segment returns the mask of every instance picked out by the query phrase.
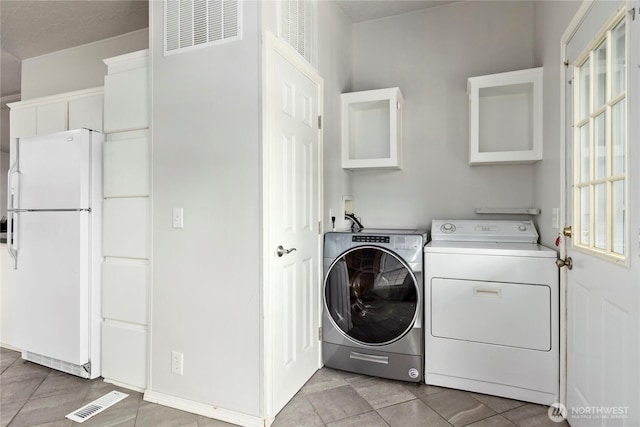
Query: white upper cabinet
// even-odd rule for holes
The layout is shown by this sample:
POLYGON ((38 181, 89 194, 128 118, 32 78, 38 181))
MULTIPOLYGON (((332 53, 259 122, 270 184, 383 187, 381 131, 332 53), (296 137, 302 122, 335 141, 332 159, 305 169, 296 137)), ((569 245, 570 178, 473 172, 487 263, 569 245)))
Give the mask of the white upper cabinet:
POLYGON ((68 101, 62 100, 63 101, 49 103, 36 106, 37 125, 37 135, 44 135, 68 130, 68 101))
POLYGON ((71 100, 68 102, 68 111, 69 129, 86 128, 103 132, 103 94, 99 93, 92 96, 88 96, 71 100))
POLYGON ((148 49, 135 52, 103 60, 108 68, 108 74, 105 78, 105 97, 104 101, 105 115, 105 132, 110 133, 141 129, 149 127, 149 120, 148 107, 149 101, 148 78, 148 49))
POLYGON ((341 94, 342 114, 342 168, 347 169, 382 168, 400 169, 402 165, 402 105, 404 100, 400 89, 396 87, 384 89, 347 93, 341 94))
POLYGON ((470 165, 487 164, 503 164, 532 163, 542 159, 542 100, 543 68, 534 68, 525 70, 468 78, 469 107, 469 138, 470 142, 469 161, 470 165))
POLYGON ((80 128, 86 128, 98 131, 103 131, 103 109, 102 105, 103 87, 98 87, 16 102, 8 104, 10 111, 10 130, 11 156, 13 161, 15 155, 14 146, 16 138, 22 138, 80 128))

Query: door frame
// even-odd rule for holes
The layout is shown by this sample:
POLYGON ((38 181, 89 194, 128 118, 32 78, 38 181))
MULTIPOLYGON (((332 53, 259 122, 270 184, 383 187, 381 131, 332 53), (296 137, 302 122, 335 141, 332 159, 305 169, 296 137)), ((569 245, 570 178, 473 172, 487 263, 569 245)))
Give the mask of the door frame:
MULTIPOLYGON (((273 420, 279 408, 274 408, 273 395, 276 380, 273 376, 274 326, 273 319, 273 284, 271 280, 273 272, 274 252, 277 242, 273 241, 270 230, 272 216, 269 195, 272 183, 273 166, 271 160, 271 154, 273 147, 272 134, 273 110, 270 101, 273 97, 274 65, 275 55, 280 55, 305 76, 317 85, 319 92, 317 110, 319 115, 323 115, 323 105, 324 89, 323 80, 315 69, 294 49, 270 31, 266 31, 263 40, 262 97, 262 200, 262 292, 260 296, 262 300, 262 360, 262 412, 265 419, 273 420)), ((314 290, 317 294, 319 302, 323 300, 320 298, 322 278, 322 245, 324 229, 322 218, 323 206, 323 132, 320 126, 318 137, 318 219, 317 254, 319 261, 316 266, 318 289, 314 290)), ((322 365, 321 354, 321 343, 319 339, 318 352, 318 370, 322 365)), ((320 327, 323 312, 319 308, 317 322, 320 327)))

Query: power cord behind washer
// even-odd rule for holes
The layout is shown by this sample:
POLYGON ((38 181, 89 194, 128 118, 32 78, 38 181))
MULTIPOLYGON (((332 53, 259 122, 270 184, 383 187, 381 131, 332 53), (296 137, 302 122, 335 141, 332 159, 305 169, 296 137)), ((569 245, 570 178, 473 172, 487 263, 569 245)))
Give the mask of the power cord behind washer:
POLYGON ((347 219, 351 221, 351 230, 354 231, 359 231, 363 229, 364 227, 356 217, 354 213, 346 213, 345 211, 345 219, 347 219))

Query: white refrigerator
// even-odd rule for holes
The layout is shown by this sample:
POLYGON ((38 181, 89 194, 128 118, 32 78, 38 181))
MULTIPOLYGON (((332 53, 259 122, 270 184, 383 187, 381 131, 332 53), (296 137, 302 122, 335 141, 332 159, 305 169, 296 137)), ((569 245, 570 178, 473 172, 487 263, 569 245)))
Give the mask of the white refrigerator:
POLYGON ((7 247, 14 263, 14 284, 12 288, 12 324, 14 328, 15 345, 23 352, 21 358, 85 378, 97 378, 101 372, 101 344, 100 329, 102 242, 102 146, 105 138, 103 134, 85 129, 77 129, 48 135, 17 139, 15 147, 15 159, 8 172, 8 202, 7 247))

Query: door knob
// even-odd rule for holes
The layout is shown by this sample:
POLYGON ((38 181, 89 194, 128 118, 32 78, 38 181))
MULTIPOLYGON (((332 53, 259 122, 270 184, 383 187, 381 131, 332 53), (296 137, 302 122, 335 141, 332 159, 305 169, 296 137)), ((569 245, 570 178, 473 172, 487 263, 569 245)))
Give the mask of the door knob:
POLYGON ((282 257, 282 256, 290 253, 297 250, 295 249, 297 248, 283 249, 285 248, 281 245, 280 244, 277 248, 276 253, 278 257, 282 257))
POLYGON ((563 228, 562 233, 565 237, 570 238, 572 238, 573 233, 572 232, 572 226, 570 225, 563 228))
POLYGON ((558 267, 559 268, 565 267, 566 266, 568 270, 571 270, 573 266, 573 262, 571 257, 567 257, 564 259, 558 259, 556 260, 556 264, 558 267))

